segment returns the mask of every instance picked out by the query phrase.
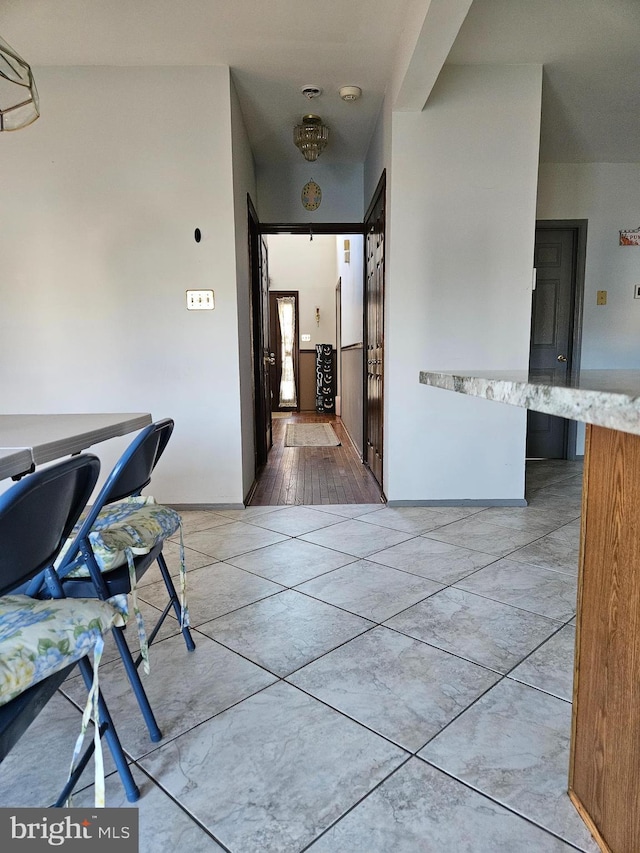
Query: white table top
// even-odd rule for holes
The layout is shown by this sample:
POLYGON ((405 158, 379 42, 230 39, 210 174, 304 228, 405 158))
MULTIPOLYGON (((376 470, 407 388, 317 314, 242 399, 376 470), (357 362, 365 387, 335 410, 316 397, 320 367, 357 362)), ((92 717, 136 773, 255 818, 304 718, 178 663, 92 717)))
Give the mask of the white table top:
POLYGON ((29 448, 9 450, 0 449, 0 479, 16 476, 28 472, 32 464, 32 456, 29 448))
POLYGON ((0 415, 0 453, 14 452, 26 449, 30 454, 29 468, 32 461, 36 465, 79 452, 97 443, 141 429, 152 422, 151 415, 147 413, 79 413, 75 414, 10 414, 0 415))
POLYGON ((588 370, 569 376, 564 384, 552 384, 548 380, 531 377, 525 372, 460 370, 453 372, 437 372, 421 371, 420 383, 522 407, 549 414, 636 434, 640 434, 640 370, 588 370))

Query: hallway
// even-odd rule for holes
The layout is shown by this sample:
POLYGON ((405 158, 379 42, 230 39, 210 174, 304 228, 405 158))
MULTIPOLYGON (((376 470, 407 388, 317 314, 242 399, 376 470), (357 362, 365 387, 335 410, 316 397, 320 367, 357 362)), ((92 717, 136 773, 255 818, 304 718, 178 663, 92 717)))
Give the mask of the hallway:
POLYGON ((344 428, 341 419, 335 415, 317 414, 310 412, 294 413, 284 417, 274 415, 272 423, 273 444, 267 463, 258 478, 256 488, 249 502, 249 506, 356 504, 373 504, 381 502, 381 490, 368 469, 363 465, 344 428), (284 447, 285 424, 292 423, 330 423, 341 442, 340 447, 284 447))

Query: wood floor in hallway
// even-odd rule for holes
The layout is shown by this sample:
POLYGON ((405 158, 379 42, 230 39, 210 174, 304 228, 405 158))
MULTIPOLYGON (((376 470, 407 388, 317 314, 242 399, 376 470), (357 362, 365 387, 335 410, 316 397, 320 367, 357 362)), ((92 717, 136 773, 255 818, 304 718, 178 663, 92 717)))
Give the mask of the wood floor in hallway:
POLYGON ((272 422, 273 444, 267 463, 258 478, 257 485, 250 501, 250 506, 277 505, 365 504, 381 502, 381 490, 369 470, 360 460, 348 436, 340 418, 334 415, 322 415, 311 413, 295 413, 286 417, 274 417, 272 422), (284 447, 285 424, 292 423, 330 423, 341 442, 340 447, 284 447))

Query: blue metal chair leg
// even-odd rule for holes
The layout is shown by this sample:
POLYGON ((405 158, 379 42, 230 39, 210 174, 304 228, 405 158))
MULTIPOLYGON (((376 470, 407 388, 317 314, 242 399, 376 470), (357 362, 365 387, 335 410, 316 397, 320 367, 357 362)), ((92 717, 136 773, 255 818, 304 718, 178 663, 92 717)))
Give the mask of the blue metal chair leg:
POLYGON ((155 718, 135 664, 123 633, 123 629, 118 627, 112 627, 112 633, 119 651, 128 677, 137 700, 149 732, 150 738, 154 743, 162 739, 162 735, 155 718))
MULTIPOLYGON (((159 553, 157 560, 160 569, 178 620, 180 621, 181 617, 181 609, 179 599, 165 560, 163 554, 159 553)), ((187 650, 191 651, 195 650, 195 644, 188 626, 183 626, 182 631, 187 650)))
MULTIPOLYGON (((106 725, 104 733, 127 797, 128 802, 136 802, 140 797, 140 792, 133 777, 125 756, 113 722, 101 692, 99 691, 98 701, 100 722, 101 726, 106 725)), ((85 658, 77 662, 88 690, 90 689, 93 679, 93 674, 91 666, 88 660, 85 658)))

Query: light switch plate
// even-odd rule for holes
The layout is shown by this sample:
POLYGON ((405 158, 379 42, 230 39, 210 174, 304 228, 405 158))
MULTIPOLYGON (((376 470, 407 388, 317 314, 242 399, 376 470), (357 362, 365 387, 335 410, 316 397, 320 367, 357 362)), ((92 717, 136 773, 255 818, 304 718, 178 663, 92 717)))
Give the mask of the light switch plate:
POLYGON ((215 306, 214 299, 214 290, 187 290, 186 292, 187 310, 213 310, 215 306))
POLYGON ((634 298, 639 299, 640 299, 640 285, 635 285, 634 288, 634 298))
POLYGON ((311 335, 309 334, 302 334, 301 337, 301 341, 304 342, 310 342, 311 338, 311 335))

